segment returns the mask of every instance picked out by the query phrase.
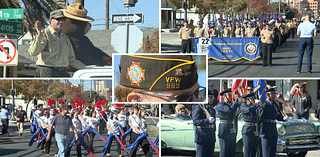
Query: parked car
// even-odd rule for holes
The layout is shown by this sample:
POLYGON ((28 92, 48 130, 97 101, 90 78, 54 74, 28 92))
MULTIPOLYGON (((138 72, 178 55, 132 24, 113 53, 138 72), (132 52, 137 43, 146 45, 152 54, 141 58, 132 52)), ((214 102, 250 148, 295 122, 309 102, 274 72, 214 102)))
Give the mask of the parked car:
MULTIPOLYGON (((278 134, 279 134, 277 145, 277 153, 286 153, 290 157, 305 157, 308 151, 316 150, 320 149, 320 121, 304 120, 290 120, 286 122, 277 121, 278 134)), ((196 144, 194 143, 194 139, 193 120, 185 120, 177 119, 174 114, 173 116, 163 116, 161 120, 161 147, 163 152, 169 149, 195 151, 196 149, 196 144)), ((238 123, 238 128, 236 142, 237 140, 236 153, 243 153, 243 145, 241 132, 244 122, 239 114, 238 123)), ((216 137, 217 140, 215 143, 215 152, 220 152, 220 147, 218 137, 216 137)), ((257 150, 256 157, 261 157, 262 152, 260 142, 257 150)), ((219 124, 219 118, 217 118, 216 124, 217 128, 219 124)), ((218 135, 218 129, 216 130, 216 136, 218 135)))

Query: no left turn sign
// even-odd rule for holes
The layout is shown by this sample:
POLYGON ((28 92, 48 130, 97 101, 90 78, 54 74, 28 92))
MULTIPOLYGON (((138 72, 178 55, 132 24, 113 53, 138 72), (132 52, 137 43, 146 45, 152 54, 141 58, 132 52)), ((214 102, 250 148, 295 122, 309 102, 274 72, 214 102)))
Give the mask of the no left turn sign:
POLYGON ((17 39, 0 39, 0 65, 2 66, 6 65, 7 66, 16 66, 18 65, 18 61, 17 44, 17 39))

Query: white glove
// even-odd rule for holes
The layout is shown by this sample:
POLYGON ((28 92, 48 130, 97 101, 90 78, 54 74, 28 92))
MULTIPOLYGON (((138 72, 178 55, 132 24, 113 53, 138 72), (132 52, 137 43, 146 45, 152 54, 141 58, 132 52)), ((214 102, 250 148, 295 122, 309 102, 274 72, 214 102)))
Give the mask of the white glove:
POLYGON ((214 123, 215 120, 214 117, 210 117, 209 119, 209 123, 214 123))
POLYGON ((84 68, 87 69, 93 69, 99 67, 95 65, 88 65, 84 68))
POLYGON ((290 118, 286 115, 284 118, 284 121, 288 121, 289 119, 290 118))

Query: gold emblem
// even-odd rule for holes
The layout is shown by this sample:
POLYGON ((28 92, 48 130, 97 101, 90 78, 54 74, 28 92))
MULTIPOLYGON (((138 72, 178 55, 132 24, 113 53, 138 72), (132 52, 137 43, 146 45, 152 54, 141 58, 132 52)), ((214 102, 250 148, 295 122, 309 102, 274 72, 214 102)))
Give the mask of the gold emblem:
POLYGON ((175 75, 178 76, 183 76, 184 75, 182 71, 182 69, 176 69, 175 75))

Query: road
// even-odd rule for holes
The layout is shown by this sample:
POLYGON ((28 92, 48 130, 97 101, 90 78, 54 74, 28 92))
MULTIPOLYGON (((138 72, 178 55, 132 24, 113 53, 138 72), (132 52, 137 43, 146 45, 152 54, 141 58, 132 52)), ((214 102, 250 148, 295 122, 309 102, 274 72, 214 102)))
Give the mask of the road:
MULTIPOLYGON (((313 63, 312 64, 313 69, 311 74, 307 73, 307 62, 306 53, 303 60, 303 64, 301 73, 296 73, 297 64, 298 58, 299 38, 288 39, 286 45, 280 48, 274 53, 272 55, 272 67, 262 67, 262 60, 260 59, 251 62, 243 59, 238 61, 232 62, 221 62, 214 60, 209 60, 208 65, 208 77, 212 78, 215 77, 252 77, 256 78, 257 77, 309 77, 317 78, 320 77, 320 63, 316 61, 320 60, 320 37, 316 37, 314 40, 313 63)), ((178 37, 177 33, 164 33, 163 31, 161 38, 162 45, 161 50, 163 52, 181 52, 181 41, 178 37)))
MULTIPOLYGON (((23 136, 21 137, 18 136, 18 131, 16 126, 14 122, 10 122, 9 130, 10 134, 2 135, 0 135, 0 156, 3 157, 13 157, 11 156, 20 157, 33 157, 46 156, 45 154, 41 154, 39 149, 37 147, 36 149, 37 143, 35 142, 30 148, 28 145, 29 140, 30 140, 32 135, 30 132, 30 124, 29 122, 25 123, 25 127, 24 128, 25 130, 23 136)), ((95 140, 93 145, 95 150, 94 155, 97 156, 102 156, 103 154, 102 149, 103 151, 104 143, 102 140, 100 140, 96 135, 95 140)), ((149 132, 149 128, 148 130, 149 136, 153 141, 155 140, 157 135, 158 135, 158 131, 155 132, 155 130, 149 132)), ((118 156, 116 151, 116 147, 114 142, 111 147, 111 156, 118 156)), ((149 118, 147 118, 148 127, 155 129, 156 124, 149 118)), ((82 155, 83 157, 90 156, 82 147, 82 155)), ((71 150, 71 156, 77 156, 76 151, 73 147, 71 150)), ((137 154, 138 157, 145 156, 143 152, 138 151, 137 154)), ((152 154, 153 157, 158 156, 155 151, 151 150, 152 154)), ((107 134, 103 133, 104 134, 100 134, 106 139, 107 139, 107 134)), ((52 157, 54 156, 52 149, 51 149, 50 153, 52 157)), ((125 151, 122 149, 122 155, 126 155, 125 151)), ((155 118, 156 123, 158 122, 158 118, 155 118)), ((159 145, 156 146, 159 148, 159 145)))
MULTIPOLYGON (((166 152, 161 154, 161 156, 172 157, 193 157, 195 156, 195 152, 185 151, 178 151, 174 150, 176 151, 170 150, 172 151, 168 151, 166 152)), ((308 157, 319 157, 320 151, 320 150, 316 151, 312 151, 308 152, 309 153, 305 156, 308 157)), ((284 153, 279 153, 278 152, 277 157, 286 157, 288 156, 284 153)), ((243 155, 241 154, 237 154, 236 157, 242 157, 243 155)), ((217 153, 215 153, 214 157, 218 157, 220 155, 217 153)))

